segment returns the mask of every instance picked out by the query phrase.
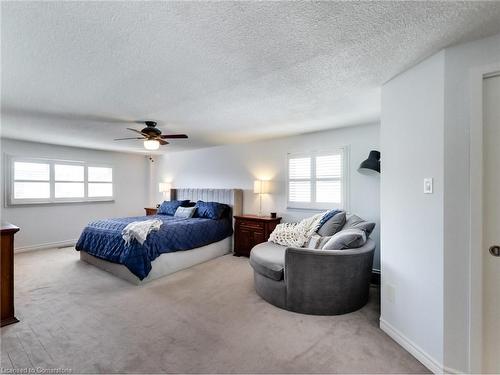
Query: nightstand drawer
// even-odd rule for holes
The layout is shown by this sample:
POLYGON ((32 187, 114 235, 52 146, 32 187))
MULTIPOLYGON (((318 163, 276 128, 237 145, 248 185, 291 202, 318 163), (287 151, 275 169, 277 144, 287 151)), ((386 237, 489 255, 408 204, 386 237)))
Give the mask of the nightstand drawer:
POLYGON ((238 223, 241 228, 246 228, 254 230, 263 230, 265 226, 265 224, 261 222, 255 221, 251 221, 239 220, 238 223))

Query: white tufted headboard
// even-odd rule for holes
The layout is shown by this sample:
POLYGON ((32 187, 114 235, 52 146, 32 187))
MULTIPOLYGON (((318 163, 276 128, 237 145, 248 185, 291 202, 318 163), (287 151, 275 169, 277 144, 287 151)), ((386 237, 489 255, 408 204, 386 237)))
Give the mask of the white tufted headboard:
POLYGON ((201 200, 208 202, 216 202, 226 204, 232 208, 232 215, 242 215, 243 195, 243 191, 240 189, 220 189, 198 188, 179 188, 177 189, 171 189, 171 199, 179 200, 188 199, 194 202, 201 200))

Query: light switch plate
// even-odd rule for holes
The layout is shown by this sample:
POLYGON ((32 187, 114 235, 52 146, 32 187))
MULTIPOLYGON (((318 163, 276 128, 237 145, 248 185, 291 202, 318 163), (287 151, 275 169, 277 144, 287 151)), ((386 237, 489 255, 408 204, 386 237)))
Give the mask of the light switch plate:
POLYGON ((432 194, 433 192, 433 178, 424 178, 424 194, 432 194))

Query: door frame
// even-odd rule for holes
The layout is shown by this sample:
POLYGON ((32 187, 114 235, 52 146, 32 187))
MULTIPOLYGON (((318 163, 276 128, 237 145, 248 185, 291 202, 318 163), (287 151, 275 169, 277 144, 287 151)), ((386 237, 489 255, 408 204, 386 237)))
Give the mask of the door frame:
POLYGON ((484 244, 483 237, 483 178, 484 174, 483 167, 483 129, 484 125, 483 116, 483 81, 489 75, 500 71, 500 64, 496 63, 475 68, 471 70, 469 78, 470 91, 470 125, 469 176, 470 192, 469 203, 470 207, 469 240, 469 346, 469 372, 482 372, 482 349, 483 339, 482 335, 483 323, 483 306, 482 289, 484 244))

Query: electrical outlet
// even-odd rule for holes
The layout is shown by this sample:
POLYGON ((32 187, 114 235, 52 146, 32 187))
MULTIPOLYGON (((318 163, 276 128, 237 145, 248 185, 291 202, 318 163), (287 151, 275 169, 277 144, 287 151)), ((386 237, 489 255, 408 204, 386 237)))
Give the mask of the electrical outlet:
POLYGON ((424 194, 432 194, 433 192, 433 178, 424 178, 424 194))
POLYGON ((386 290, 387 300, 391 303, 395 303, 395 289, 394 285, 390 284, 386 284, 386 290))

